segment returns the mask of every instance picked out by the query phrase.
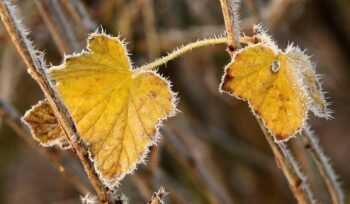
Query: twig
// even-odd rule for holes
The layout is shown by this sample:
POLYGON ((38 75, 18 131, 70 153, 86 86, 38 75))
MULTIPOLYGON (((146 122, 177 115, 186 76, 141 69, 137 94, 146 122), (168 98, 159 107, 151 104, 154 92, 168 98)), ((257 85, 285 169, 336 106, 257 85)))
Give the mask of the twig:
MULTIPOLYGON (((36 152, 42 155, 48 159, 51 163, 63 176, 67 178, 67 179, 80 193, 85 194, 90 192, 88 187, 86 185, 81 179, 68 169, 64 167, 67 166, 67 162, 60 155, 59 158, 55 152, 47 148, 40 147, 31 136, 28 130, 23 124, 20 119, 20 115, 15 108, 5 101, 0 98, 0 116, 9 127, 11 127, 14 132, 18 135, 36 152)), ((72 157, 69 161, 75 161, 72 157)))
POLYGON ((27 66, 28 71, 39 85, 53 108, 55 114, 62 126, 71 146, 73 147, 82 163, 89 179, 94 187, 103 203, 109 203, 107 196, 107 190, 99 179, 89 158, 88 151, 85 145, 81 140, 78 132, 73 120, 64 104, 59 98, 57 93, 51 86, 44 69, 45 63, 42 54, 34 49, 32 43, 27 39, 26 32, 23 31, 23 27, 22 25, 14 14, 14 9, 6 0, 0 0, 0 14, 3 22, 14 44, 23 60, 27 66))
POLYGON ((344 204, 344 195, 340 185, 337 180, 337 177, 331 165, 330 165, 328 157, 325 155, 320 145, 316 135, 311 131, 309 127, 306 127, 302 130, 301 135, 303 139, 305 149, 308 151, 315 162, 326 185, 330 195, 333 204, 344 204))
POLYGON ((284 174, 293 193, 298 202, 298 203, 302 204, 315 203, 311 190, 306 180, 306 178, 301 171, 298 165, 294 159, 290 152, 287 148, 283 143, 274 143, 272 135, 270 135, 260 119, 257 120, 264 134, 267 141, 271 148, 276 160, 277 164, 284 174))
POLYGON ((240 44, 239 41, 240 37, 239 18, 237 12, 237 11, 239 7, 240 0, 220 0, 222 10, 224 18, 226 31, 228 42, 228 49, 230 53, 233 53, 236 49, 240 48, 240 44))

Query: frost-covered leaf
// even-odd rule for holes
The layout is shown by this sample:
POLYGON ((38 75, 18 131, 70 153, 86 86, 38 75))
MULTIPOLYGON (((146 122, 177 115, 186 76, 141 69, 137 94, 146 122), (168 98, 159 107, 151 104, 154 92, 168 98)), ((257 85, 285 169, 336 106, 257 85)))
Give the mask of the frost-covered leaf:
POLYGON ((308 110, 312 110, 316 115, 323 117, 328 117, 327 106, 314 69, 308 57, 297 48, 290 46, 284 51, 280 50, 277 46, 261 27, 256 27, 257 34, 252 37, 244 37, 247 46, 236 52, 230 64, 226 67, 225 72, 221 86, 221 90, 235 96, 240 99, 247 100, 252 110, 257 116, 261 118, 264 124, 270 132, 278 140, 284 140, 289 138, 299 132, 304 125, 307 116, 308 110))
POLYGON ((69 56, 61 66, 51 68, 47 73, 56 83, 55 87, 66 105, 76 124, 82 139, 89 149, 91 158, 97 171, 105 184, 111 187, 115 186, 124 175, 134 170, 137 164, 143 161, 149 146, 155 143, 157 139, 157 130, 162 120, 175 113, 175 95, 171 92, 169 82, 153 71, 145 71, 133 70, 124 46, 119 39, 102 34, 92 34, 88 42, 88 51, 77 55, 69 56))
POLYGON ((291 45, 286 50, 286 55, 288 55, 290 61, 294 66, 300 70, 303 82, 303 83, 310 98, 310 109, 316 116, 328 118, 331 117, 331 111, 327 107, 327 103, 325 99, 324 93, 323 93, 320 81, 320 76, 316 75, 315 69, 308 56, 302 51, 298 48, 291 45))
POLYGON ((40 142, 41 145, 46 146, 50 146, 57 145, 65 149, 69 147, 69 144, 63 131, 56 118, 52 109, 47 100, 40 101, 40 102, 31 108, 33 109, 28 110, 22 119, 30 128, 33 136, 36 140, 40 142))

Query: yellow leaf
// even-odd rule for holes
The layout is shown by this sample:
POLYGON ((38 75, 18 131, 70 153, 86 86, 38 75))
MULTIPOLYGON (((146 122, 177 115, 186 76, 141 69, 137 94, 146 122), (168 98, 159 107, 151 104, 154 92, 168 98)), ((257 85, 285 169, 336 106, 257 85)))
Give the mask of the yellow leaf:
POLYGON ((51 68, 48 72, 49 76, 56 82, 56 88, 72 116, 84 143, 88 146, 96 169, 106 185, 114 187, 124 175, 134 170, 137 164, 143 161, 149 146, 155 143, 157 138, 157 130, 162 120, 175 113, 174 95, 171 91, 169 83, 163 78, 154 72, 133 70, 123 44, 119 39, 102 34, 92 34, 89 39, 87 47, 89 51, 81 54, 68 57, 63 65, 51 68))
POLYGON ((300 74, 296 68, 289 61, 287 55, 273 48, 266 43, 257 43, 259 44, 249 46, 237 52, 233 58, 231 63, 227 66, 225 75, 222 82, 221 89, 237 97, 248 101, 253 111, 261 118, 268 129, 274 135, 277 140, 282 140, 287 139, 301 129, 304 123, 308 109, 308 100, 306 92, 300 80, 300 74))
POLYGON ((306 54, 297 47, 289 46, 285 52, 288 57, 288 59, 293 65, 295 67, 301 71, 302 81, 305 87, 309 97, 310 105, 310 110, 317 116, 321 117, 330 118, 331 116, 331 111, 327 107, 327 103, 324 96, 321 85, 319 81, 320 76, 315 73, 315 70, 313 65, 306 54))
POLYGON ((47 100, 43 100, 26 112, 22 119, 30 128, 33 136, 36 140, 40 142, 41 145, 46 146, 50 146, 57 145, 64 149, 68 148, 69 144, 62 129, 57 120, 54 114, 52 109, 47 100))

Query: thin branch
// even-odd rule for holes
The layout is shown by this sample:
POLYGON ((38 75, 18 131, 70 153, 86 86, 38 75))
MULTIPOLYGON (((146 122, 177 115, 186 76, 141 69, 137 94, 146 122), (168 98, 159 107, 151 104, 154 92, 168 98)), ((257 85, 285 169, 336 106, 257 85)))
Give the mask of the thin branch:
POLYGON ((14 13, 14 9, 6 0, 0 0, 0 14, 3 22, 17 50, 28 68, 28 71, 38 84, 53 108, 55 114, 62 126, 70 144, 74 149, 82 163, 90 181, 94 187, 103 203, 109 203, 107 196, 107 190, 100 180, 94 169, 93 165, 89 159, 88 150, 83 142, 81 141, 80 136, 74 123, 66 107, 59 98, 57 92, 52 88, 45 71, 45 64, 42 53, 34 49, 32 44, 28 39, 26 33, 23 29, 23 27, 14 13))
POLYGON ((190 43, 175 50, 169 54, 168 55, 156 60, 151 63, 144 65, 136 69, 140 70, 138 71, 143 71, 153 69, 161 65, 165 64, 169 61, 178 57, 192 50, 193 49, 205 46, 212 45, 228 43, 226 38, 212 38, 214 39, 209 39, 199 40, 196 42, 190 43))
POLYGON ((298 203, 302 204, 315 203, 311 190, 306 180, 306 178, 300 169, 298 165, 290 152, 287 148, 283 143, 278 143, 274 142, 272 134, 270 135, 260 119, 257 120, 264 134, 267 141, 271 148, 276 160, 277 164, 284 174, 293 193, 298 202, 298 203))
MULTIPOLYGON (((18 135, 36 152, 45 157, 50 161, 54 168, 56 168, 79 192, 83 194, 89 193, 90 191, 89 189, 80 177, 76 176, 70 169, 66 168, 67 164, 67 159, 57 155, 56 152, 47 148, 40 147, 31 136, 29 131, 23 124, 20 119, 20 115, 16 109, 11 105, 5 101, 0 98, 0 116, 9 127, 11 127, 14 132, 18 135)), ((74 161, 73 157, 68 161, 74 161)))
POLYGON ((220 0, 222 10, 224 18, 226 31, 228 42, 228 49, 230 53, 233 53, 236 49, 240 48, 240 44, 239 42, 240 36, 239 17, 237 11, 239 7, 240 0, 220 0))
POLYGON ((320 145, 316 135, 311 131, 309 127, 306 127, 302 130, 301 135, 303 139, 305 149, 307 150, 315 162, 326 185, 330 195, 333 204, 344 204, 344 195, 340 185, 337 180, 337 177, 330 163, 328 158, 324 153, 320 145))

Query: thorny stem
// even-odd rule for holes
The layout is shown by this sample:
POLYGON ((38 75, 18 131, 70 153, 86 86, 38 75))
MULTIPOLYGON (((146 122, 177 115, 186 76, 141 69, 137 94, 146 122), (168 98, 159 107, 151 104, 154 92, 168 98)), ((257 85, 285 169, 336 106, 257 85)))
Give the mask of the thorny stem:
POLYGON ((80 193, 85 194, 89 192, 89 189, 81 179, 77 176, 70 170, 65 168, 64 159, 59 156, 53 151, 42 147, 38 147, 37 143, 32 138, 28 130, 22 125, 19 114, 16 109, 9 104, 5 101, 0 98, 0 116, 9 127, 11 127, 14 132, 19 136, 34 150, 40 154, 46 157, 51 163, 63 176, 67 178, 67 179, 80 193))
POLYGON ((240 42, 239 44, 240 35, 239 18, 237 12, 239 5, 240 0, 220 0, 222 10, 225 23, 226 32, 227 38, 228 50, 231 55, 233 55, 234 51, 240 48, 240 42))
POLYGON ((284 174, 293 193, 299 204, 304 204, 315 203, 311 190, 307 182, 305 177, 301 171, 298 165, 289 151, 286 146, 282 143, 278 143, 274 142, 273 137, 267 130, 260 119, 257 120, 271 148, 276 160, 277 164, 284 174))
POLYGON ((17 50, 28 68, 28 71, 38 84, 44 93, 51 105, 57 117, 63 128, 69 142, 76 152, 83 165, 88 177, 98 194, 102 203, 109 203, 107 196, 107 190, 102 183, 95 171, 93 165, 89 160, 88 151, 85 145, 81 140, 78 132, 73 120, 64 104, 58 97, 57 93, 51 86, 44 69, 45 64, 38 51, 34 50, 23 29, 20 23, 13 13, 13 9, 6 0, 0 0, 0 14, 3 22, 17 50))
POLYGON ((193 49, 205 46, 218 44, 222 44, 227 43, 227 38, 214 38, 212 39, 206 39, 197 41, 192 43, 186 44, 186 45, 175 50, 166 56, 163 57, 153 62, 142 66, 136 69, 139 71, 139 72, 153 69, 163 64, 165 64, 169 61, 182 55, 187 52, 191 51, 193 49))
POLYGON ((327 157, 324 153, 320 146, 317 138, 315 134, 308 128, 310 127, 306 127, 302 130, 301 135, 303 139, 305 149, 308 151, 315 162, 326 185, 330 195, 333 204, 343 204, 344 202, 344 195, 342 190, 338 182, 337 181, 337 177, 332 167, 329 163, 329 159, 327 157))

